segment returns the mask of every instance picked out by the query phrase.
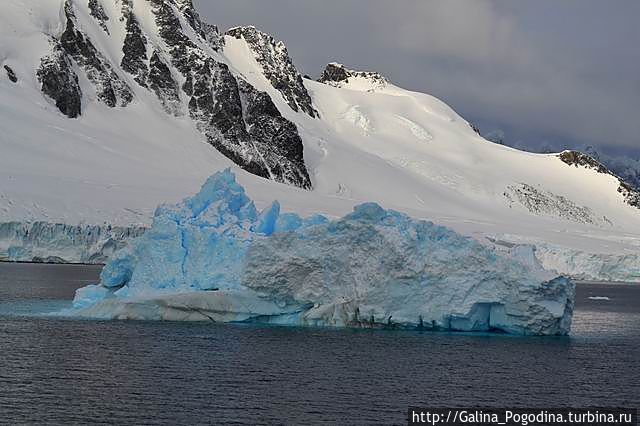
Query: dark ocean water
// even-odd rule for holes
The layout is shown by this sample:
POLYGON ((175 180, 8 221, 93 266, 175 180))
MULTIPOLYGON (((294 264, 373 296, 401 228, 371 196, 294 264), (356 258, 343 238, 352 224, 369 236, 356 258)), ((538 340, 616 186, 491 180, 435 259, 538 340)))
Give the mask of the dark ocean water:
POLYGON ((579 284, 572 337, 537 338, 398 331, 312 329, 258 326, 174 323, 77 321, 17 315, 35 310, 56 309, 68 304, 76 288, 97 280, 98 267, 13 264, 0 264, 0 424, 100 424, 406 424, 407 406, 557 407, 608 406, 640 407, 640 285, 579 284), (607 296, 610 300, 592 300, 594 296, 607 296))

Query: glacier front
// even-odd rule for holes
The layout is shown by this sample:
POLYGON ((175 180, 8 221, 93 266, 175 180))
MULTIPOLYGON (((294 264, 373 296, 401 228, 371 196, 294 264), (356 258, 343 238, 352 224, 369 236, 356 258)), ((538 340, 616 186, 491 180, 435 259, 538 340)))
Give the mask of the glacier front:
POLYGON ((565 335, 570 331, 575 291, 574 283, 544 270, 537 261, 530 246, 517 246, 508 252, 501 253, 446 228, 368 203, 357 206, 352 213, 334 221, 320 215, 304 218, 292 213, 281 213, 278 201, 259 212, 231 171, 227 169, 210 177, 197 194, 176 205, 162 205, 156 210, 152 227, 128 246, 113 255, 101 274, 101 283, 77 290, 71 314, 91 318, 233 322, 258 322, 293 325, 424 329, 466 331, 492 331, 530 335, 565 335))

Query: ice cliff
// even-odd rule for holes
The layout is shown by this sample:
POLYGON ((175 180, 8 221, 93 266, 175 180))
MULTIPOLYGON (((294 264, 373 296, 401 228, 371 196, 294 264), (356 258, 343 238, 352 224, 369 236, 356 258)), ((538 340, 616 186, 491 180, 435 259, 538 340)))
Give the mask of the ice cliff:
POLYGON ((122 227, 106 225, 70 225, 37 221, 35 222, 16 222, 0 223, 0 261, 14 261, 60 263, 83 263, 96 264, 105 263, 111 255, 124 247, 131 240, 143 234, 146 228, 141 226, 122 227))
POLYGON ((549 270, 562 271, 569 276, 579 280, 585 280, 640 283, 640 254, 632 253, 621 255, 616 255, 599 253, 599 254, 590 253, 561 246, 544 243, 538 243, 535 248, 536 256, 545 268, 549 270))
POLYGON ((292 213, 281 213, 278 202, 259 212, 229 169, 209 177, 199 193, 177 205, 163 205, 157 209, 151 229, 113 256, 102 272, 100 284, 78 289, 72 310, 75 315, 107 319, 202 320, 220 322, 262 322, 292 325, 409 328, 468 331, 499 331, 516 334, 539 335, 566 335, 570 329, 574 299, 574 286, 567 278, 554 276, 540 267, 530 249, 518 247, 508 253, 500 253, 443 227, 368 203, 357 206, 352 213, 334 221, 320 215, 304 218, 292 213))

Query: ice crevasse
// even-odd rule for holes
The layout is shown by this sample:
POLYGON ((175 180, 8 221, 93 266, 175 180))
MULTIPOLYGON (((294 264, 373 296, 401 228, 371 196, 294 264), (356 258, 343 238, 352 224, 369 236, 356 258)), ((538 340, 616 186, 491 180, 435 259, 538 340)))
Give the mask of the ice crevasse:
POLYGON ((466 331, 493 331, 530 335, 560 335, 569 334, 574 303, 575 287, 571 281, 544 270, 537 262, 530 247, 519 246, 506 253, 500 253, 444 227, 369 203, 356 206, 352 213, 333 221, 319 215, 304 218, 292 213, 281 213, 278 201, 259 212, 229 168, 210 177, 197 194, 176 205, 161 205, 156 211, 151 229, 113 256, 103 270, 98 284, 79 289, 74 300, 73 315, 104 319, 174 320, 228 322, 258 322, 293 325, 428 329, 466 331))

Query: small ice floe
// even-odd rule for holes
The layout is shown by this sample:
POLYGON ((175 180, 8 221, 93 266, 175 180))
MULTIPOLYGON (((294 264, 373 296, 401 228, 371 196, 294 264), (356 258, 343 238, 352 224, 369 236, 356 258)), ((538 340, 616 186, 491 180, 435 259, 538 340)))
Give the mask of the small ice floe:
POLYGON ((588 299, 592 300, 605 301, 609 301, 610 299, 609 297, 605 296, 589 296, 588 299))

